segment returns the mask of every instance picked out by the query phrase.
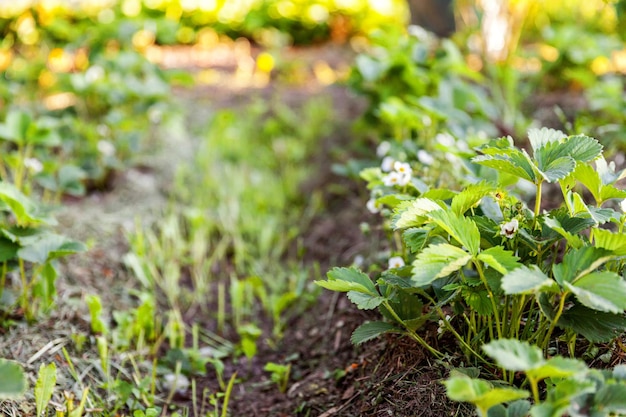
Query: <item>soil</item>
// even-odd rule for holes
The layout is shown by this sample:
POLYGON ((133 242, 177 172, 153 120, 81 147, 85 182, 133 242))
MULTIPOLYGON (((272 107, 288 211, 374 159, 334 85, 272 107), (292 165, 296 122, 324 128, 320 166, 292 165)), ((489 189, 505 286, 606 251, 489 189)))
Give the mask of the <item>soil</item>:
MULTIPOLYGON (((167 191, 177 164, 191 156, 191 138, 184 133, 200 129, 210 113, 222 108, 241 108, 254 97, 279 99, 296 107, 314 96, 331 96, 337 121, 332 133, 321 142, 319 154, 313 156, 318 171, 311 182, 302 185, 304 194, 318 189, 324 194, 325 210, 312 223, 304 236, 307 264, 319 266, 320 275, 311 278, 322 279, 329 267, 351 265, 357 256, 376 257, 384 248, 383 233, 376 217, 365 211, 365 190, 354 180, 333 173, 332 164, 345 162, 359 153, 351 127, 367 105, 340 83, 328 85, 316 78, 314 68, 321 61, 340 72, 350 65, 353 54, 347 46, 329 45, 290 51, 282 57, 296 68, 297 76, 279 72, 265 85, 245 85, 234 81, 233 66, 213 66, 210 70, 219 72, 219 83, 176 89, 174 94, 186 110, 156 136, 163 138, 151 153, 140 158, 137 166, 115 176, 108 192, 95 192, 84 198, 65 201, 58 214, 59 232, 89 243, 88 253, 72 257, 62 265, 62 279, 58 280, 58 302, 47 319, 28 326, 19 324, 0 336, 0 357, 15 359, 24 364, 32 387, 40 364, 55 361, 59 370, 58 385, 64 389, 76 388, 61 349, 67 348, 75 367, 90 369, 90 363, 99 363, 94 337, 87 338, 83 351, 75 349, 77 334, 89 334, 90 319, 84 303, 86 294, 99 294, 104 306, 120 309, 137 302, 132 296, 133 280, 121 261, 128 248, 125 236, 136 222, 153 222, 167 203, 167 191), (370 225, 370 235, 364 236, 360 226, 363 222, 370 225)), ((303 313, 293 315, 278 346, 261 339, 258 352, 252 361, 240 359, 226 365, 224 376, 227 380, 236 372, 237 381, 229 403, 230 416, 239 417, 268 416, 419 416, 474 415, 468 406, 448 401, 441 380, 446 377, 446 366, 435 362, 410 340, 397 336, 388 336, 357 347, 350 342, 351 332, 364 321, 378 318, 376 313, 357 310, 343 294, 321 291, 317 301, 303 313), (292 364, 286 392, 281 392, 263 368, 267 362, 292 364)), ((20 402, 0 401, 0 414, 11 416, 34 415, 32 397, 20 402)), ((198 393, 207 388, 212 392, 220 391, 214 372, 209 368, 206 375, 198 380, 198 393)), ((193 406, 191 391, 174 396, 171 407, 193 406)), ((63 402, 56 392, 52 404, 63 402)), ((168 65, 175 66, 176 59, 168 57, 168 65)), ((191 71, 203 71, 207 68, 193 67, 191 71)))
MULTIPOLYGON (((473 415, 473 410, 465 404, 453 403, 447 399, 442 381, 448 373, 444 365, 436 363, 413 342, 398 336, 389 336, 356 348, 350 341, 351 332, 365 321, 378 319, 377 314, 356 309, 343 294, 322 291, 314 305, 290 321, 278 346, 269 347, 269 341, 262 341, 260 350, 250 362, 244 359, 227 366, 225 377, 229 378, 235 371, 239 380, 234 389, 229 405, 230 415, 239 417, 274 416, 322 416, 424 416, 473 415), (281 392, 263 368, 267 362, 291 364, 290 377, 286 392, 281 392)), ((364 209, 366 190, 357 181, 333 173, 332 164, 347 162, 349 158, 360 157, 351 127, 365 109, 363 98, 352 95, 341 83, 325 86, 315 81, 312 69, 313 63, 322 61, 337 69, 349 66, 353 53, 346 47, 328 46, 288 51, 287 57, 304 73, 295 78, 301 83, 280 74, 266 87, 251 94, 277 98, 296 107, 316 95, 331 96, 337 121, 332 133, 322 141, 319 154, 313 156, 317 169, 313 180, 303 185, 304 195, 316 190, 324 192, 325 211, 315 219, 304 235, 307 262, 319 264, 322 275, 333 266, 351 265, 357 256, 376 257, 385 247, 380 222, 364 209), (365 236, 359 226, 364 223, 370 224, 370 235, 365 236)), ((220 85, 178 91, 187 100, 211 106, 237 107, 251 98, 250 89, 226 90, 220 85)), ((208 376, 198 380, 199 390, 207 388, 215 392, 219 387, 210 371, 208 376)), ((200 106, 188 106, 193 120, 200 106)), ((182 396, 178 400, 183 404, 187 398, 182 396)))

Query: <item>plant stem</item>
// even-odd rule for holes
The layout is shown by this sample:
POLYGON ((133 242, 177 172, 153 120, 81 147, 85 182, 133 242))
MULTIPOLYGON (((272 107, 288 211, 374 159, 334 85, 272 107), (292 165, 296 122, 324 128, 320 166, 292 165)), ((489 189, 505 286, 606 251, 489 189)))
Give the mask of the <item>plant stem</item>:
POLYGON ((502 331, 500 319, 499 314, 494 295, 489 286, 484 273, 481 263, 477 260, 473 260, 474 265, 475 265, 480 278, 488 293, 491 302, 496 323, 496 329, 499 340, 502 338, 502 331))
POLYGON ((9 261, 4 261, 2 264, 2 271, 0 275, 0 299, 2 299, 2 297, 4 290, 6 282, 7 268, 7 262, 9 261))
POLYGON ((534 225, 536 225, 537 219, 540 213, 541 206, 542 192, 542 186, 543 180, 539 179, 536 185, 536 196, 534 214, 534 225))
POLYGON ((384 301, 383 304, 397 322, 403 325, 407 333, 412 339, 416 341, 425 348, 432 354, 437 358, 440 359, 445 356, 440 352, 431 346, 412 329, 405 324, 403 320, 399 317, 395 311, 391 306, 388 301, 384 301))
POLYGON ((538 388, 538 383, 535 379, 528 376, 527 376, 531 389, 533 396, 534 402, 539 405, 540 401, 540 400, 538 388))
POLYGON ((438 313, 446 328, 453 333, 453 334, 461 344, 473 354, 476 358, 485 363, 489 363, 466 342, 463 338, 454 328, 446 318, 444 313, 440 306, 436 306, 437 313, 438 313))
POLYGON ((23 259, 19 258, 18 261, 21 280, 22 286, 22 291, 20 303, 25 316, 26 316, 27 320, 31 320, 31 312, 28 304, 28 298, 29 286, 26 275, 24 263, 23 259))
POLYGON ((559 319, 563 312, 566 298, 567 298, 568 292, 566 292, 561 294, 561 298, 560 300, 558 309, 552 322, 543 340, 542 347, 544 351, 547 349, 551 335, 559 319))

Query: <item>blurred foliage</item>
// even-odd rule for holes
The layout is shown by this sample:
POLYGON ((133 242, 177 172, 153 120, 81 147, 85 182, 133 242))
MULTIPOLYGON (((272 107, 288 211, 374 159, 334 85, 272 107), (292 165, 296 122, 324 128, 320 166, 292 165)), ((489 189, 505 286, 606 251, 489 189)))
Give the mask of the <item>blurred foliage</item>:
POLYGON ((108 39, 154 42, 161 44, 188 44, 206 41, 216 33, 234 38, 245 37, 260 43, 285 43, 306 44, 330 39, 342 41, 355 34, 362 34, 382 25, 391 24, 404 24, 407 17, 406 4, 401 0, 380 1, 364 0, 230 0, 88 0, 69 2, 61 0, 24 0, 0 4, 0 32, 4 38, 4 43, 19 42, 30 46, 46 40, 49 44, 80 42, 94 35, 94 31, 105 32, 108 39))

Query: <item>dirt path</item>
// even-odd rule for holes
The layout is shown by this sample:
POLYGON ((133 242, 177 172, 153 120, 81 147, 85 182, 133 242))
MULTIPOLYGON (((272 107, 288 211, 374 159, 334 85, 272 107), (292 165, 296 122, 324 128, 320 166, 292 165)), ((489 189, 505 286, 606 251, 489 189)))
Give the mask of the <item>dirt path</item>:
MULTIPOLYGON (((312 67, 323 60, 336 68, 350 64, 351 52, 332 47, 289 52, 285 58, 296 62, 309 78, 308 82, 285 83, 283 78, 262 88, 230 88, 228 83, 176 89, 176 98, 183 110, 157 131, 147 154, 138 156, 138 166, 116 175, 111 191, 94 193, 82 199, 66 201, 58 213, 59 231, 89 244, 89 252, 69 258, 62 266, 62 278, 58 280, 59 300, 48 319, 29 326, 19 324, 0 339, 0 357, 14 358, 26 365, 32 387, 39 364, 55 361, 60 369, 59 390, 77 388, 60 351, 67 348, 76 367, 85 369, 98 362, 94 338, 88 338, 83 351, 74 349, 77 334, 90 334, 90 318, 85 303, 85 295, 98 294, 104 305, 123 310, 137 303, 128 290, 138 286, 123 265, 122 259, 128 248, 125 235, 140 223, 149 224, 158 218, 168 201, 168 190, 177 167, 191 159, 194 141, 214 112, 221 108, 240 108, 253 99, 280 100, 295 108, 315 96, 331 96, 337 122, 331 135, 321 141, 319 154, 313 157, 318 171, 314 179, 303 185, 303 193, 323 190, 326 211, 316 218, 304 237, 308 262, 319 264, 322 276, 330 266, 350 264, 357 255, 374 256, 381 248, 376 236, 380 231, 375 219, 363 209, 364 191, 354 181, 334 175, 330 165, 350 158, 352 137, 351 123, 363 110, 363 100, 350 94, 346 87, 338 85, 327 86, 315 79, 312 67), (366 239, 360 231, 361 222, 371 222, 373 235, 366 239)), ((344 296, 324 291, 316 304, 304 314, 291 320, 281 344, 273 347, 263 344, 252 362, 229 363, 225 372, 227 379, 235 370, 241 378, 234 391, 230 406, 231 416, 440 416, 459 411, 458 405, 446 403, 444 387, 437 382, 446 371, 440 366, 432 364, 419 350, 402 339, 391 337, 356 348, 348 341, 353 330, 365 320, 377 318, 376 314, 356 310, 344 296), (282 394, 262 368, 267 362, 292 363, 288 390, 282 394)), ((0 414, 20 416, 33 413, 32 398, 20 403, 0 403, 0 414)), ((218 389, 214 374, 210 371, 198 381, 200 388, 218 389)), ((178 404, 191 404, 190 392, 174 399, 178 404)))

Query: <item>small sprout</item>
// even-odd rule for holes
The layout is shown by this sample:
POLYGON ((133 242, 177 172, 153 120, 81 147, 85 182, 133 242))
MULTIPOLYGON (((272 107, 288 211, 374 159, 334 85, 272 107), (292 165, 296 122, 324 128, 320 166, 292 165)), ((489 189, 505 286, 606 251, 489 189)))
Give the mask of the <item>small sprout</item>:
POLYGON ((505 236, 510 239, 514 237, 517 232, 519 228, 519 223, 517 219, 513 218, 511 221, 501 224, 500 227, 501 228, 500 235, 505 236))
POLYGON ((399 256, 396 256, 394 257, 389 258, 388 263, 388 269, 393 269, 400 268, 406 265, 403 258, 399 256))

